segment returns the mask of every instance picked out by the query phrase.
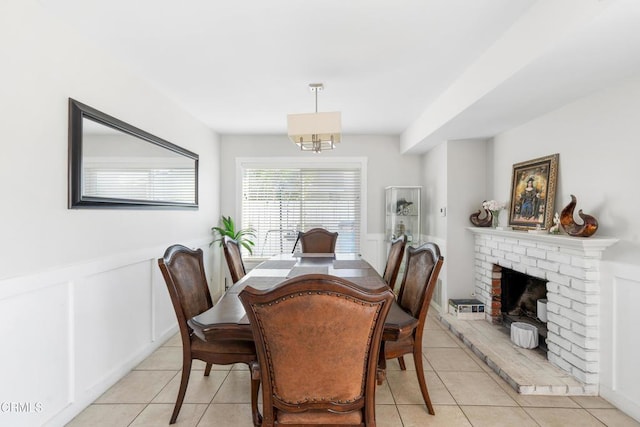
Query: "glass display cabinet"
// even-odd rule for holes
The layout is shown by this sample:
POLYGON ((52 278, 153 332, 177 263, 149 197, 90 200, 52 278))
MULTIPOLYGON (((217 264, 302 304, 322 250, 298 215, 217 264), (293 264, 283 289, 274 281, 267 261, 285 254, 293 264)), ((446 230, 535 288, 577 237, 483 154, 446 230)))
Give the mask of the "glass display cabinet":
POLYGON ((390 241, 403 235, 407 235, 407 244, 415 245, 419 244, 421 233, 421 186, 391 186, 385 188, 385 240, 390 241))

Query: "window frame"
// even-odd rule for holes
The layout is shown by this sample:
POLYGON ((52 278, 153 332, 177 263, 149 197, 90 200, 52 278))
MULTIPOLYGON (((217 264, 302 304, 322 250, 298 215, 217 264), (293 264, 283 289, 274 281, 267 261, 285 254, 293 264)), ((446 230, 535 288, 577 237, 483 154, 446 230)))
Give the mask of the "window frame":
MULTIPOLYGON (((309 157, 240 157, 236 158, 236 180, 235 193, 236 197, 235 216, 241 222, 242 214, 242 199, 243 171, 245 167, 252 168, 286 168, 351 167, 360 169, 360 180, 361 184, 360 193, 360 252, 362 252, 362 245, 365 241, 365 237, 367 232, 367 219, 366 215, 367 209, 367 157, 340 157, 330 158, 315 156, 309 157)), ((267 258, 254 255, 242 257, 251 260, 262 260, 267 258)), ((244 224, 239 224, 239 227, 244 227, 244 224)))

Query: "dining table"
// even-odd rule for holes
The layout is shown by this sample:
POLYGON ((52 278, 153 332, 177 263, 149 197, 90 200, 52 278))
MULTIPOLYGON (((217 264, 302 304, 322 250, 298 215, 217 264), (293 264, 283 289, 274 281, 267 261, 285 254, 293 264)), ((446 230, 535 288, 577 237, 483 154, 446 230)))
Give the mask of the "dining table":
MULTIPOLYGON (((200 339, 207 341, 230 339, 237 340, 253 340, 251 326, 238 294, 247 286, 262 290, 269 290, 288 279, 305 274, 327 274, 345 279, 371 291, 383 291, 389 287, 376 270, 358 254, 344 253, 297 253, 278 254, 259 264, 228 289, 212 307, 188 320, 189 325, 200 339)), ((415 329, 418 320, 402 309, 395 299, 385 321, 383 336, 383 341, 393 341, 405 338, 415 329)))

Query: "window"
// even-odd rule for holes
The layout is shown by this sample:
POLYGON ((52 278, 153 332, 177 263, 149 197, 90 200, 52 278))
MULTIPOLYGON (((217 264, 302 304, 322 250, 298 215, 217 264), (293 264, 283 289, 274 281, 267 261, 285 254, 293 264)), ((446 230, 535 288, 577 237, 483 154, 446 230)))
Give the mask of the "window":
POLYGON ((270 166, 242 163, 242 184, 241 219, 242 227, 253 227, 256 231, 256 245, 253 252, 254 256, 267 257, 275 254, 291 252, 296 241, 298 232, 318 227, 339 233, 335 252, 359 253, 360 249, 361 211, 362 204, 361 197, 362 166, 357 164, 325 166, 316 162, 301 165, 298 160, 296 166, 277 165, 270 166))

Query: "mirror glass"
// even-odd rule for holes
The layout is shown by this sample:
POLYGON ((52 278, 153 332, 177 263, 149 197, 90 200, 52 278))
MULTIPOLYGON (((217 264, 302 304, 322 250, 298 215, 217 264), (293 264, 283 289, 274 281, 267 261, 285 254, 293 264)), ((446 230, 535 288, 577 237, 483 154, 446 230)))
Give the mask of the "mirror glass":
POLYGON ((112 207, 116 208, 129 207, 164 207, 197 208, 198 155, 152 135, 76 101, 70 99, 70 208, 95 207, 112 207))

